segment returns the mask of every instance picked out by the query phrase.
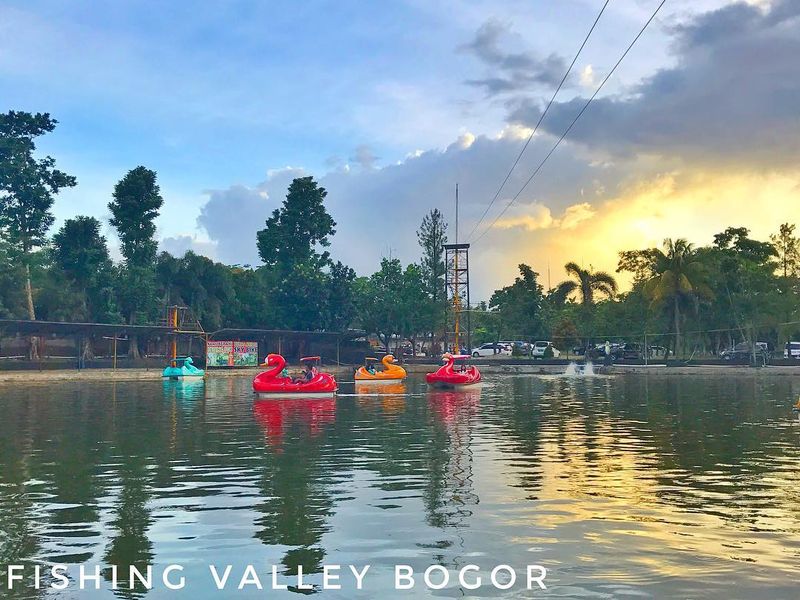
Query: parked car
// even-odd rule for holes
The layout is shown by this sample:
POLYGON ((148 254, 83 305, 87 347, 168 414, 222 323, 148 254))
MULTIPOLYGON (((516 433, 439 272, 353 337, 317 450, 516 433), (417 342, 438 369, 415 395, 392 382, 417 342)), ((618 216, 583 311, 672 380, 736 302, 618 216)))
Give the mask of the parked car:
POLYGON ((519 354, 526 355, 530 354, 531 345, 526 342, 518 340, 513 341, 500 341, 499 343, 508 347, 512 352, 516 349, 519 354))
POLYGON ((507 356, 511 355, 511 350, 507 345, 500 343, 492 343, 486 343, 478 347, 472 349, 471 354, 474 357, 499 356, 507 356))
POLYGON ((531 352, 531 356, 534 358, 543 358, 548 347, 552 349, 553 354, 553 358, 558 358, 560 355, 560 351, 554 347, 552 341, 536 341, 533 345, 531 352))
POLYGON ((755 358, 756 362, 766 362, 770 357, 769 345, 765 342, 755 342, 755 348, 748 342, 742 342, 729 349, 723 351, 720 355, 721 359, 736 362, 751 362, 755 353, 755 358))
POLYGON ((795 359, 800 360, 800 342, 794 341, 790 341, 785 344, 784 353, 784 359, 795 359))
POLYGON ((642 345, 638 343, 626 343, 622 344, 616 344, 612 351, 613 360, 639 360, 643 359, 643 352, 642 345))
POLYGON ((657 345, 649 345, 648 348, 650 358, 658 358, 662 357, 667 359, 672 352, 663 346, 657 345))

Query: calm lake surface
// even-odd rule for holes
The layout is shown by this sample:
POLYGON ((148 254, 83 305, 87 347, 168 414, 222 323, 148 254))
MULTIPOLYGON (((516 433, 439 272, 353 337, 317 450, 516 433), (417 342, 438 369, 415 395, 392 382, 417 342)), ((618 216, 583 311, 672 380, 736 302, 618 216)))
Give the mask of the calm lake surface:
POLYGON ((319 589, 322 565, 372 565, 360 593, 348 571, 341 571, 342 591, 319 591, 319 597, 517 597, 800 598, 800 425, 789 408, 800 392, 800 378, 781 376, 630 376, 582 378, 495 376, 482 389, 465 392, 428 391, 420 377, 400 386, 363 389, 344 383, 338 400, 253 401, 249 377, 213 378, 205 382, 66 383, 0 387, 0 565, 26 564, 26 580, 7 592, 5 574, 0 575, 0 598, 193 597, 285 597, 293 593, 270 590, 272 564, 283 578, 301 566, 319 589), (29 578, 35 564, 67 563, 73 576, 80 562, 104 567, 101 590, 35 591, 29 578), (109 566, 115 563, 127 579, 127 565, 154 565, 156 588, 111 591, 109 566), (435 563, 454 571, 450 586, 439 591, 422 588, 421 571, 435 563), (505 563, 519 569, 521 581, 504 592, 488 585, 490 568, 505 563), (483 567, 484 587, 474 591, 460 589, 455 571, 470 563, 483 567), (170 593, 160 582, 160 569, 171 563, 183 564, 187 588, 170 593), (395 564, 411 564, 418 572, 416 589, 406 593, 392 589, 395 564), (523 574, 528 563, 547 567, 547 591, 526 592, 523 574), (233 565, 228 591, 216 591, 207 565, 233 565), (266 589, 235 590, 248 563, 256 566, 266 589))

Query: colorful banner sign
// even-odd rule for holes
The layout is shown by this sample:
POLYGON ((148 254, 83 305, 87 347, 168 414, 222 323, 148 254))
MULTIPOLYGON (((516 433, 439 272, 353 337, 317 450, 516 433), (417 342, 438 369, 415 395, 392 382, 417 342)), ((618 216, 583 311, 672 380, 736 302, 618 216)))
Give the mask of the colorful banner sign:
POLYGON ((258 366, 258 342, 224 341, 207 341, 207 368, 216 367, 233 367, 258 366))

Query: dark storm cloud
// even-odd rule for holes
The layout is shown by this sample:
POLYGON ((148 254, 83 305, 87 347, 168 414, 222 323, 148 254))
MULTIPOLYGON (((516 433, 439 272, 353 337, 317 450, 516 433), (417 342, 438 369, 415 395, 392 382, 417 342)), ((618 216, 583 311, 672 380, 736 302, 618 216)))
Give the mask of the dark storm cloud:
POLYGON ((491 74, 484 78, 470 79, 464 82, 469 85, 484 88, 488 95, 493 95, 524 90, 537 85, 556 85, 560 80, 566 67, 564 59, 554 53, 542 59, 527 53, 508 52, 501 49, 501 42, 509 33, 508 27, 495 19, 490 19, 479 28, 471 42, 461 46, 461 50, 473 53, 478 58, 489 68, 491 74))
MULTIPOLYGON (((800 155, 800 1, 787 0, 775 4, 766 12, 745 4, 734 4, 700 16, 689 23, 673 28, 676 66, 658 71, 624 97, 605 97, 596 99, 570 133, 569 139, 621 155, 643 152, 664 156, 679 156, 688 161, 712 164, 729 163, 768 166, 795 164, 800 155)), ((566 102, 554 104, 543 124, 544 129, 554 135, 561 135, 585 102, 585 98, 578 97, 566 102)), ((510 101, 509 122, 530 125, 537 120, 541 109, 537 102, 528 98, 518 97, 510 101)))

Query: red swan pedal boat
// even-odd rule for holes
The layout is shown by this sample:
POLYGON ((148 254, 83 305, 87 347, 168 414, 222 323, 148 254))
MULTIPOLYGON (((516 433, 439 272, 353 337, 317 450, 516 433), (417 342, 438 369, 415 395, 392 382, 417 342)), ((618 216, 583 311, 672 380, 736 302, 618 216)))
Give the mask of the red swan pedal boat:
POLYGON ((480 371, 474 366, 467 367, 463 362, 471 358, 469 355, 454 355, 449 353, 445 353, 442 358, 446 363, 436 371, 426 375, 426 380, 429 385, 442 388, 459 388, 478 384, 483 380, 480 371), (460 361, 457 369, 455 365, 456 361, 460 361))
POLYGON ((317 356, 300 358, 302 363, 312 366, 313 377, 308 380, 297 381, 281 374, 286 364, 284 357, 278 354, 269 354, 262 366, 269 366, 273 368, 256 375, 253 381, 254 392, 260 397, 283 397, 328 398, 334 396, 338 388, 335 378, 332 374, 319 372, 317 367, 321 358, 317 356))

